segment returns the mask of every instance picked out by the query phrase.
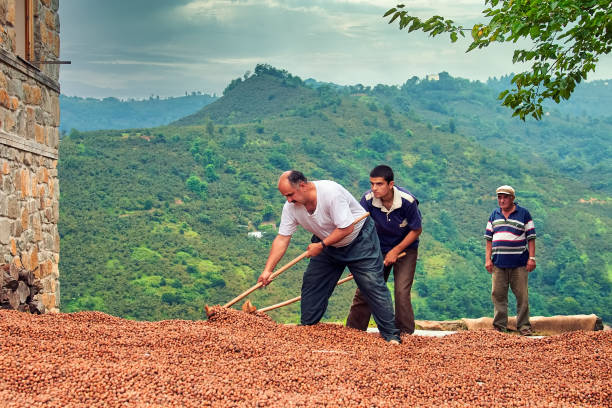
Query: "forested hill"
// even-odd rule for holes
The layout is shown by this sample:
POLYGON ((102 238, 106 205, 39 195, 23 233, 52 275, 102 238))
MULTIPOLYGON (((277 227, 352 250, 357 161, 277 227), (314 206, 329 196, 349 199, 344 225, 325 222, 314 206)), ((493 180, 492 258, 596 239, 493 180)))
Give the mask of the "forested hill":
MULTIPOLYGON (((533 315, 596 313, 611 323, 612 285, 610 150, 611 125, 608 119, 551 113, 540 122, 520 122, 496 100, 497 92, 486 85, 441 74, 438 82, 412 78, 399 87, 307 87, 298 77, 269 66, 258 66, 253 75, 233 81, 219 100, 173 125, 147 129, 74 132, 63 138, 60 146, 62 311, 93 309, 135 319, 204 318, 203 305, 224 303, 254 284, 264 265, 284 201, 275 186, 281 171, 296 167, 313 179, 335 179, 358 197, 369 187, 368 172, 375 164, 388 163, 395 169, 397 185, 406 187, 418 197, 425 223, 413 295, 417 318, 442 319, 491 315, 490 277, 484 268, 483 230, 489 214, 496 205, 494 190, 501 183, 515 186, 519 203, 529 209, 536 223, 538 268, 530 276, 530 301, 533 315), (249 237, 247 232, 264 231, 262 239, 249 237)), ((305 260, 289 270, 264 290, 255 291, 249 298, 259 307, 298 296, 305 260)), ((349 282, 336 290, 325 318, 337 321, 345 319, 355 285, 349 282)), ((297 233, 283 263, 302 253, 310 239, 307 233, 297 233)), ((292 305, 272 314, 277 320, 296 322, 300 306, 292 305)))
POLYGON ((114 129, 141 128, 165 125, 187 115, 191 114, 217 99, 217 97, 196 92, 179 97, 162 98, 158 96, 140 100, 121 100, 112 97, 100 99, 60 95, 60 102, 61 116, 60 131, 64 133, 74 129, 81 131, 104 129, 114 129))
POLYGON ((223 97, 208 107, 175 122, 174 125, 180 126, 200 124, 207 120, 228 124, 249 122, 303 106, 308 106, 316 102, 317 92, 310 88, 305 87, 301 79, 290 74, 276 69, 270 69, 263 65, 258 65, 255 70, 254 75, 246 80, 239 78, 235 79, 226 87, 223 97), (231 91, 239 86, 239 93, 231 91), (276 78, 274 82, 269 77, 276 78))

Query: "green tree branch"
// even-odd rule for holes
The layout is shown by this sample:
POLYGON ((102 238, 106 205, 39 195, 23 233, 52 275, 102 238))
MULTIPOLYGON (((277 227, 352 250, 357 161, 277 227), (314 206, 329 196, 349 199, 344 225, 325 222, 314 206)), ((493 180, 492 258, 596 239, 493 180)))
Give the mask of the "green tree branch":
POLYGON ((539 120, 543 115, 542 102, 548 98, 558 103, 563 99, 569 99, 577 84, 587 77, 588 73, 594 71, 601 55, 609 54, 612 49, 612 1, 606 0, 485 0, 485 4, 490 6, 481 11, 488 22, 475 24, 471 30, 440 16, 433 16, 426 20, 408 14, 402 3, 384 13, 384 17, 390 17, 389 25, 397 20, 401 30, 406 29, 410 32, 420 30, 432 36, 448 33, 451 41, 456 42, 460 35, 465 38, 465 31, 471 31, 472 42, 465 52, 487 47, 493 43, 516 42, 524 38, 535 42, 533 49, 516 49, 513 55, 512 63, 531 63, 531 69, 514 75, 512 79, 513 87, 500 93, 499 97, 503 105, 514 110, 513 116, 518 116, 523 120, 530 115, 539 120))

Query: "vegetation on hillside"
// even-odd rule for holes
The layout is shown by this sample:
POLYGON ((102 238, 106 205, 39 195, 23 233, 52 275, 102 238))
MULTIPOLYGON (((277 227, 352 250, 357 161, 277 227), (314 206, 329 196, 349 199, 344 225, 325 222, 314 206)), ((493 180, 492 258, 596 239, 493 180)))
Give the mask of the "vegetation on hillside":
POLYGON ((187 115, 191 114, 217 99, 218 97, 196 92, 179 97, 161 98, 157 96, 141 100, 122 100, 112 97, 100 99, 60 95, 60 103, 61 115, 60 132, 65 133, 73 129, 81 131, 105 129, 120 129, 142 127, 153 127, 167 124, 187 115))
MULTIPOLYGON (((203 305, 224 303, 254 284, 265 262, 284 199, 275 189, 279 173, 290 168, 300 169, 311 179, 333 179, 346 186, 357 198, 369 187, 368 171, 381 162, 393 166, 398 184, 411 190, 419 199, 425 223, 412 298, 417 318, 446 319, 491 315, 490 277, 484 268, 483 226, 496 203, 494 192, 499 184, 512 184, 517 190, 518 201, 530 210, 536 224, 538 268, 530 276, 532 315, 595 313, 612 322, 612 263, 609 238, 611 195, 609 178, 599 178, 611 168, 609 136, 612 126, 607 120, 552 114, 535 123, 512 122, 495 102, 496 92, 485 85, 441 74, 439 82, 412 78, 400 87, 306 87, 301 80, 265 64, 235 83, 220 99, 173 125, 154 128, 85 132, 73 131, 63 138, 60 146, 62 311, 97 310, 133 319, 204 318, 203 305), (262 239, 248 237, 248 231, 264 231, 262 239)), ((255 306, 266 306, 298 295, 305 260, 250 297, 255 306)), ((349 282, 336 290, 324 319, 339 321, 345 319, 355 285, 349 282)), ((310 235, 299 229, 282 264, 301 253, 309 243, 310 235)), ((277 320, 296 323, 300 309, 298 303, 271 313, 277 320)))

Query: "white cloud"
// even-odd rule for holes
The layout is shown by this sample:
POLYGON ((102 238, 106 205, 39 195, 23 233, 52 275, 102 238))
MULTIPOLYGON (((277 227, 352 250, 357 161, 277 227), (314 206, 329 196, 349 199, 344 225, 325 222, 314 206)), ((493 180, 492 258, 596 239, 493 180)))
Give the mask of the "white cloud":
MULTIPOLYGON (((483 80, 521 70, 511 64, 513 45, 499 45, 465 54, 470 41, 462 39, 452 45, 447 36, 432 38, 421 32, 398 31, 397 23, 389 25, 382 14, 401 0, 187 0, 167 2, 162 0, 151 1, 145 13, 136 7, 126 9, 120 0, 108 0, 101 4, 96 0, 62 1, 60 8, 62 59, 72 59, 74 64, 63 70, 60 79, 64 89, 92 91, 94 85, 98 94, 104 89, 119 90, 123 96, 147 96, 152 93, 170 96, 193 90, 220 93, 230 81, 260 63, 269 63, 301 77, 348 84, 399 84, 411 77, 446 71, 455 76, 483 80)), ((412 0, 404 2, 409 13, 424 17, 439 14, 466 26, 482 20, 483 0, 412 0)), ((588 79, 612 77, 611 55, 602 58, 596 73, 588 79)))

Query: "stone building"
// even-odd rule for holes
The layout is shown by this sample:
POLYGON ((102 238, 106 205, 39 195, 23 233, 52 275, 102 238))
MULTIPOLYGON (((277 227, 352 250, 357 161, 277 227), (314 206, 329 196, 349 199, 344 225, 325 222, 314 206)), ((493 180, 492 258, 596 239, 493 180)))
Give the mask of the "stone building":
MULTIPOLYGON (((0 282, 9 282, 9 275, 25 277, 19 281, 27 281, 28 289, 12 281, 11 288, 19 286, 22 299, 19 310, 28 310, 25 301, 35 303, 39 312, 59 312, 59 239, 58 228, 59 206, 59 188, 57 168, 59 140, 59 50, 59 0, 0 0, 0 278, 0 282)), ((0 291, 0 307, 8 307, 6 284, 0 291)))

